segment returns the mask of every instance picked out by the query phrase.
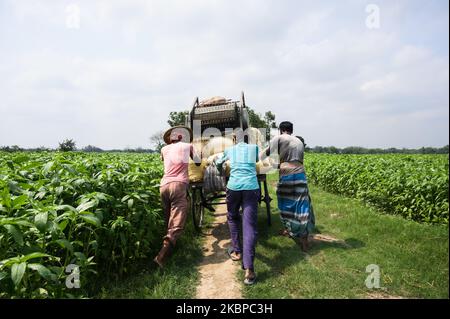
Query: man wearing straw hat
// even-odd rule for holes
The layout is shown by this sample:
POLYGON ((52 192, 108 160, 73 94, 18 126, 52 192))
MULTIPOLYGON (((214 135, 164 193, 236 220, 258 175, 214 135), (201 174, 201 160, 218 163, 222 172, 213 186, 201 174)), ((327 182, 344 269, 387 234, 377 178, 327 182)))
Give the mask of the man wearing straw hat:
POLYGON ((196 165, 200 165, 200 160, 194 152, 194 149, 191 143, 193 138, 191 129, 183 126, 178 126, 168 129, 164 135, 164 140, 167 145, 162 148, 161 153, 161 157, 164 163, 164 175, 160 184, 160 191, 167 232, 164 238, 162 247, 158 255, 154 258, 154 262, 163 268, 165 263, 172 252, 177 240, 183 231, 186 221, 188 211, 187 192, 187 188, 189 183, 188 170, 189 159, 191 158, 195 161, 196 165))

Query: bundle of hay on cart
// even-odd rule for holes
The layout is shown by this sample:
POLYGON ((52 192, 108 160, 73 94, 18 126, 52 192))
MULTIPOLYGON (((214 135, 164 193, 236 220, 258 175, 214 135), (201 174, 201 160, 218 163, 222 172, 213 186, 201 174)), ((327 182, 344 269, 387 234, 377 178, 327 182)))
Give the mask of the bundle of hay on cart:
MULTIPOLYGON (((186 126, 190 127, 194 133, 193 145, 196 152, 201 155, 201 165, 197 167, 192 160, 189 165, 189 174, 190 184, 188 193, 190 202, 190 209, 192 214, 195 227, 199 232, 202 227, 205 208, 214 212, 213 205, 226 204, 226 202, 217 200, 225 198, 226 182, 229 176, 230 170, 229 162, 225 162, 225 169, 221 175, 215 166, 215 159, 223 155, 224 150, 233 146, 232 134, 235 129, 241 129, 247 133, 249 143, 256 144, 262 151, 264 139, 259 129, 250 127, 249 122, 248 109, 245 103, 244 93, 242 92, 240 101, 234 101, 220 97, 214 97, 200 102, 197 96, 191 110, 186 119, 186 126)), ((265 202, 268 221, 269 226, 271 224, 270 205, 271 199, 269 195, 266 177, 267 173, 272 170, 272 163, 268 160, 257 162, 257 173, 262 196, 260 202, 265 202)))

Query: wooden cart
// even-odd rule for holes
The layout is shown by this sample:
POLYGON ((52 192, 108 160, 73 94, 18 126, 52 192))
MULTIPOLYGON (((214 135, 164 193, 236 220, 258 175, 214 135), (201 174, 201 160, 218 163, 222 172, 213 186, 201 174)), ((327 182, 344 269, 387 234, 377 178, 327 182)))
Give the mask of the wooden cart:
MULTIPOLYGON (((224 136, 228 129, 240 128, 245 130, 250 126, 249 123, 248 109, 245 103, 244 93, 242 92, 240 101, 236 101, 226 100, 216 104, 200 105, 198 97, 195 100, 192 108, 186 119, 186 125, 194 130, 194 121, 200 121, 202 135, 208 128, 214 128, 219 130, 224 136)), ((203 220, 206 208, 210 211, 215 211, 213 206, 226 204, 226 200, 222 200, 226 197, 224 191, 211 194, 205 194, 203 187, 203 182, 195 182, 189 184, 188 194, 189 202, 195 228, 200 231, 203 225, 203 220)), ((259 204, 265 203, 268 223, 269 227, 271 224, 271 213, 270 204, 271 200, 267 184, 267 179, 265 174, 258 175, 258 180, 261 192, 261 196, 259 204)))
MULTIPOLYGON (((224 192, 221 192, 217 194, 204 194, 203 189, 203 182, 196 182, 189 185, 188 195, 190 210, 192 214, 194 225, 197 231, 201 230, 203 226, 203 221, 206 208, 207 210, 215 212, 213 205, 226 205, 226 201, 224 200, 226 196, 224 192)), ((258 175, 258 179, 260 187, 261 193, 259 204, 265 203, 268 223, 269 227, 271 224, 271 213, 270 204, 272 200, 269 194, 267 183, 266 175, 258 175)))

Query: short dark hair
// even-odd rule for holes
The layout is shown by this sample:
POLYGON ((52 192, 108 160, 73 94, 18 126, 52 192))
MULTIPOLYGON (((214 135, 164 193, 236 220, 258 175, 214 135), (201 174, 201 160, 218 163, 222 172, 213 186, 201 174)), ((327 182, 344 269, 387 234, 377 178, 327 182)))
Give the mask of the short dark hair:
POLYGON ((293 133, 293 124, 291 122, 287 121, 284 121, 279 124, 279 129, 281 132, 286 131, 289 133, 293 133))

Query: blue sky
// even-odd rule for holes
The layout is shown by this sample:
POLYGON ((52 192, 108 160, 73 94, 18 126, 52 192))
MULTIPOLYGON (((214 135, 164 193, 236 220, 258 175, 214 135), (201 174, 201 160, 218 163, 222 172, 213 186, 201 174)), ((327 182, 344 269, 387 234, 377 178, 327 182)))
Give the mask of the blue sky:
POLYGON ((150 147, 149 137, 157 131, 166 129, 168 112, 188 109, 195 97, 205 98, 218 95, 238 99, 241 90, 245 91, 248 104, 261 113, 270 110, 276 114, 278 120, 292 120, 296 134, 304 136, 309 146, 322 145, 380 147, 402 147, 441 146, 448 144, 449 118, 449 33, 448 1, 355 1, 255 1, 183 0, 161 1, 126 0, 72 1, 58 0, 0 0, 0 145, 42 146, 55 147, 63 138, 74 138, 80 147, 90 144, 105 148, 150 147), (366 12, 367 4, 375 4, 379 10, 379 28, 368 28, 366 21, 371 12, 366 12))

